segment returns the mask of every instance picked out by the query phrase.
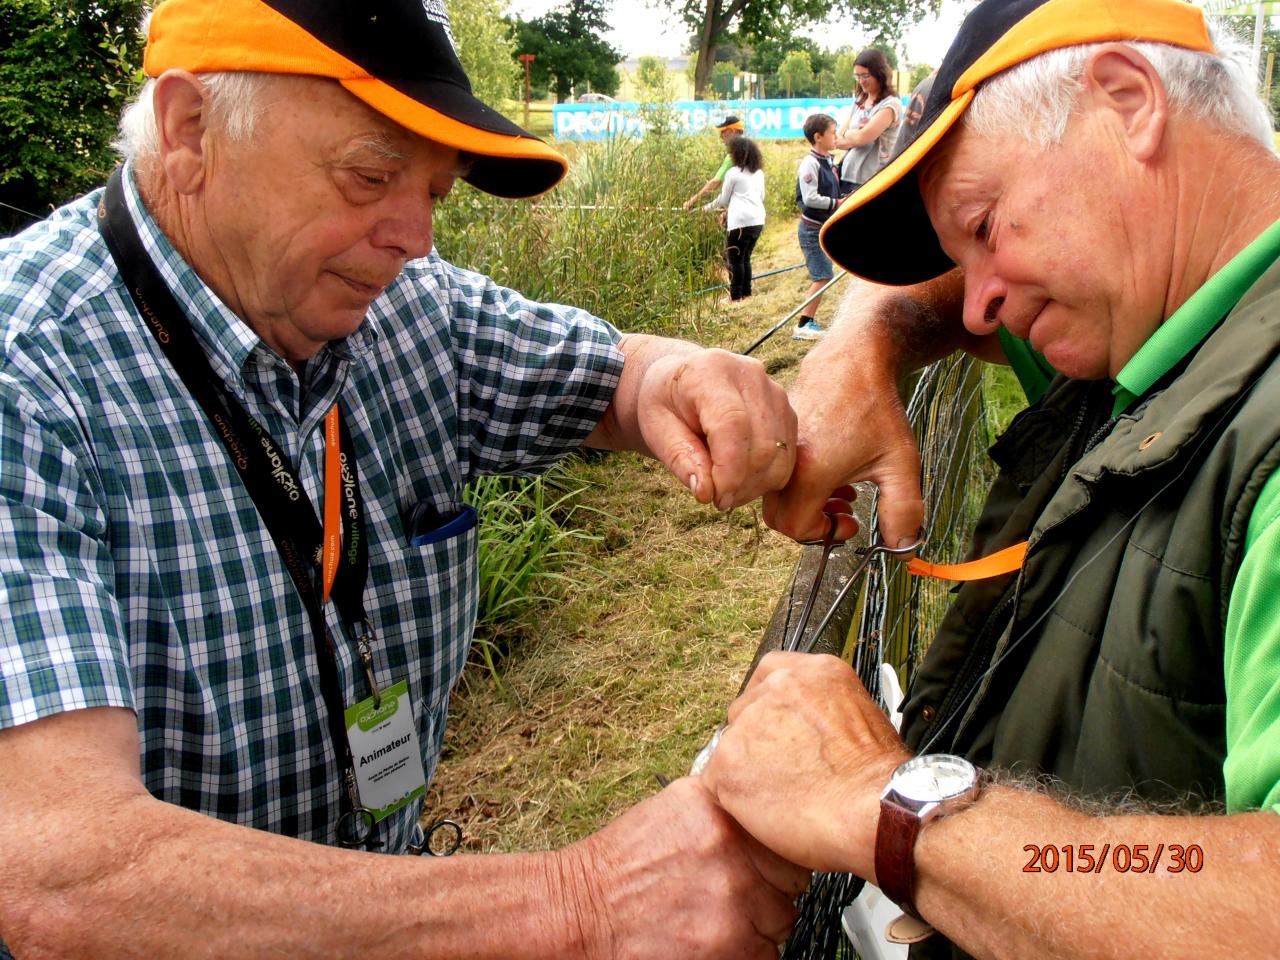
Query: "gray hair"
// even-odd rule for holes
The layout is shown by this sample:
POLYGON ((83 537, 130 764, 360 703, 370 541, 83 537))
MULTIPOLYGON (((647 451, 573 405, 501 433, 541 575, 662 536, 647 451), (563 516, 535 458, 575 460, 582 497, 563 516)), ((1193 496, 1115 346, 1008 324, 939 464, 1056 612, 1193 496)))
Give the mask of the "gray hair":
MULTIPOLYGON (((1257 94, 1248 48, 1231 33, 1210 20, 1209 31, 1216 55, 1160 43, 1136 42, 1127 43, 1150 62, 1164 83, 1172 114, 1181 112, 1217 126, 1225 133, 1259 141, 1271 150, 1275 149, 1270 111, 1257 94)), ((1086 61, 1102 44, 1074 45, 1049 51, 1004 71, 983 84, 963 116, 967 127, 983 138, 1017 136, 1045 148, 1061 143, 1083 87, 1081 81, 1086 61)))
MULTIPOLYGON (((210 125, 221 131, 229 140, 240 142, 252 140, 264 108, 262 94, 270 78, 268 74, 248 72, 211 72, 198 75, 210 97, 210 125)), ((146 162, 158 156, 158 141, 153 96, 156 81, 150 77, 122 113, 113 147, 124 159, 136 162, 146 162)))

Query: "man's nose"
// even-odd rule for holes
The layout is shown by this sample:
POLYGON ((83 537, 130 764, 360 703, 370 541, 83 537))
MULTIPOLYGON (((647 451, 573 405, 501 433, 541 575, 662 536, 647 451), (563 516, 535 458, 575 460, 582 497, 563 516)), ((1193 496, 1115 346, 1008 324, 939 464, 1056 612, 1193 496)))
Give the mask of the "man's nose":
POLYGON ((394 248, 405 260, 422 257, 429 253, 433 244, 433 220, 434 200, 431 196, 402 197, 391 200, 385 215, 375 228, 373 240, 376 246, 394 248))
POLYGON ((990 271, 974 270, 966 269, 963 319, 965 327, 973 334, 983 336, 994 332, 999 326, 999 313, 1007 294, 1007 285, 990 271))

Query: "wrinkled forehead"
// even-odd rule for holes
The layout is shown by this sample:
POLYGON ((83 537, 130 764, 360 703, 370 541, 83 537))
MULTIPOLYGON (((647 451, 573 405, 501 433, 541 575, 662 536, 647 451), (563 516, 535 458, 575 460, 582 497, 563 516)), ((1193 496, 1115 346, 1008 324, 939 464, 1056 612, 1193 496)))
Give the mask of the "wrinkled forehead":
POLYGON ((930 208, 931 198, 936 198, 949 182, 957 166, 962 173, 977 162, 976 158, 967 162, 963 154, 957 159, 957 150, 962 144, 961 139, 965 134, 963 121, 951 129, 928 154, 917 165, 915 173, 926 208, 930 208))
POLYGON ((289 118, 302 129, 327 142, 328 150, 348 159, 404 160, 419 156, 447 168, 449 173, 461 177, 469 173, 472 157, 412 131, 372 108, 332 79, 308 76, 273 75, 268 78, 264 105, 268 111, 279 111, 282 119, 289 118))

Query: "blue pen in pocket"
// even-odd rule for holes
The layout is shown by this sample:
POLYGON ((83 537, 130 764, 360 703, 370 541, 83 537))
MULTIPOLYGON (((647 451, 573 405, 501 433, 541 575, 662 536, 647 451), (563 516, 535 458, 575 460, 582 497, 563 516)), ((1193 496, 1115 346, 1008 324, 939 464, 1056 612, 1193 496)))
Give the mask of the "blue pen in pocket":
POLYGON ((421 501, 412 509, 409 526, 411 546, 421 546, 436 543, 464 533, 477 525, 478 517, 476 509, 468 504, 464 504, 455 511, 446 513, 439 510, 428 501, 421 501))

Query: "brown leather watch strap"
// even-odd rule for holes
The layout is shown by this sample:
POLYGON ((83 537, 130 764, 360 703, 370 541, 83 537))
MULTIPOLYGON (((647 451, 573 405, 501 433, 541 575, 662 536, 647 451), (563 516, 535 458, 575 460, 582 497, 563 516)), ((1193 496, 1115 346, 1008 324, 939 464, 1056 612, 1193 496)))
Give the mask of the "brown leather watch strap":
POLYGON ((915 890, 915 871, 914 850, 921 822, 917 816, 886 798, 882 797, 876 838, 875 867, 877 883, 883 894, 910 916, 919 917, 914 904, 915 890))

